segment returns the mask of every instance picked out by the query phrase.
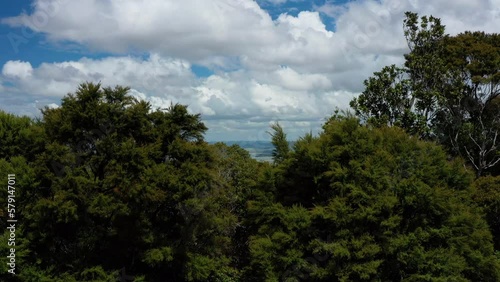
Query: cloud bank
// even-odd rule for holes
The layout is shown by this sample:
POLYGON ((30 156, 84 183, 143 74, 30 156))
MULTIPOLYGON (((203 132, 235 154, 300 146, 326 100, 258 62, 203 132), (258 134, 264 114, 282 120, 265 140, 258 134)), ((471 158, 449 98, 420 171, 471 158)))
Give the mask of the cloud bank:
MULTIPOLYGON (((172 101, 188 104, 191 111, 200 112, 210 129, 207 137, 211 140, 267 140, 268 123, 279 120, 294 138, 305 132, 316 131, 336 107, 347 108, 349 101, 363 89, 362 81, 385 65, 402 62, 402 56, 407 50, 402 29, 403 13, 408 10, 440 17, 451 34, 469 30, 496 32, 500 23, 500 0, 480 1, 435 1, 431 2, 387 0, 377 1, 352 1, 342 4, 331 1, 294 15, 282 14, 274 18, 254 0, 187 0, 181 1, 145 0, 72 1, 64 0, 36 0, 30 13, 2 19, 1 22, 15 28, 26 28, 42 35, 52 44, 75 44, 98 54, 111 54, 98 59, 83 58, 64 62, 47 62, 33 67, 29 61, 8 61, 3 66, 0 78, 1 104, 11 103, 14 110, 23 113, 33 112, 39 104, 57 103, 62 96, 75 90, 77 85, 83 81, 100 81, 105 85, 126 85, 131 87, 133 95, 149 101, 156 107, 163 107, 172 101), (212 73, 209 77, 198 77, 192 67, 198 65, 210 69, 212 73), (327 30, 325 20, 335 23, 335 30, 327 30)), ((278 6, 287 1, 269 1, 278 6)))

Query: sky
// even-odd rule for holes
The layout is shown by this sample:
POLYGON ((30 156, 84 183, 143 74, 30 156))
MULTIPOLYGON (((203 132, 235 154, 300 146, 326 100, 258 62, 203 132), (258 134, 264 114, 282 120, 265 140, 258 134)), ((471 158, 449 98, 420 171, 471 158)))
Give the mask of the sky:
POLYGON ((500 0, 376 0, 257 0, 34 0, 14 0, 0 3, 0 109, 16 114, 39 117, 41 107, 60 107, 61 98, 76 91, 78 84, 85 82, 100 82, 105 86, 130 86, 133 97, 149 101, 154 109, 167 107, 172 103, 186 104, 191 113, 199 113, 209 129, 205 135, 207 141, 227 141, 232 140, 269 141, 269 124, 279 121, 292 141, 308 132, 317 133, 325 121, 337 109, 348 109, 350 100, 363 91, 363 81, 386 65, 403 63, 403 55, 409 51, 402 29, 405 10, 441 18, 447 32, 452 35, 468 30, 500 33, 500 0))

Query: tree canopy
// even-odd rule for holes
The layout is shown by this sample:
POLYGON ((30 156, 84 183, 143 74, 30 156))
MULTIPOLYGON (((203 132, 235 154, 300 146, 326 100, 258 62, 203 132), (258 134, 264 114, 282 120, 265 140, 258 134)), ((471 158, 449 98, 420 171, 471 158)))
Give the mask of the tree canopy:
POLYGON ((447 147, 450 153, 464 157, 476 171, 477 176, 492 172, 500 162, 500 149, 498 136, 500 132, 500 35, 481 32, 466 32, 453 36, 445 34, 445 27, 438 18, 424 16, 419 19, 416 13, 407 12, 404 24, 404 32, 411 52, 406 54, 404 66, 387 66, 365 81, 366 88, 361 95, 352 101, 351 105, 362 118, 377 126, 385 125, 402 127, 406 131, 423 139, 437 141, 447 147))
POLYGON ((431 143, 419 141, 395 127, 375 129, 360 125, 357 119, 349 118, 342 120, 332 120, 324 126, 324 132, 317 137, 307 137, 298 141, 288 160, 281 165, 275 176, 276 197, 273 204, 253 210, 263 223, 249 243, 252 258, 251 271, 261 281, 388 281, 495 281, 500 279, 498 259, 494 254, 491 235, 478 207, 474 204, 469 187, 473 178, 460 162, 449 162, 445 152, 439 147, 431 143))

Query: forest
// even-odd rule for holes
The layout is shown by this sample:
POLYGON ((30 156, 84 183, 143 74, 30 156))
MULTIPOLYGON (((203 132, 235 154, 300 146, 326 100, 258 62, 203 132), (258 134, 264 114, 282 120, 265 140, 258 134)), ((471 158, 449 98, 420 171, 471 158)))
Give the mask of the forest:
POLYGON ((352 110, 338 110, 325 121, 319 134, 306 134, 297 140, 287 140, 286 128, 275 122, 269 130, 274 148, 272 162, 259 162, 240 146, 221 143, 210 144, 203 139, 207 130, 201 115, 188 111, 188 105, 172 104, 166 109, 155 109, 147 102, 133 98, 127 86, 105 87, 99 83, 85 82, 63 98, 59 108, 46 107, 36 119, 0 111, 0 166, 2 186, 0 191, 1 239, 0 281, 7 281, 398 281, 500 281, 500 64, 500 35, 468 31, 452 36, 447 34, 439 18, 407 12, 403 27, 410 52, 404 56, 404 65, 388 65, 365 80, 363 92, 351 101, 352 110), (8 175, 15 175, 15 232, 8 228, 8 175), (15 248, 15 276, 8 272, 11 248, 15 248), (15 236, 15 247, 8 244, 13 231, 15 236))

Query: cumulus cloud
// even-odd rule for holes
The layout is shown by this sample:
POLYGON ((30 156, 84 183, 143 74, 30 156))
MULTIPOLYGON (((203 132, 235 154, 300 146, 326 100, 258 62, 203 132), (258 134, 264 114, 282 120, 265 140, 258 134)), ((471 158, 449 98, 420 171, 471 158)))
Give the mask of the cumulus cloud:
POLYGON ((59 105, 55 103, 51 103, 47 105, 48 108, 53 109, 59 108, 59 105))
MULTIPOLYGON (((134 1, 128 0, 90 1, 35 0, 33 13, 4 19, 1 21, 12 26, 24 26, 45 34, 49 40, 60 42, 76 42, 93 50, 120 53, 124 53, 130 50, 139 50, 157 53, 167 57, 174 57, 206 65, 210 67, 217 66, 227 69, 241 67, 264 70, 274 69, 276 65, 286 65, 296 68, 300 71, 335 71, 339 72, 349 69, 362 67, 366 62, 356 56, 361 53, 358 41, 353 41, 352 37, 360 31, 351 29, 344 32, 340 29, 337 33, 327 30, 319 15, 319 12, 303 11, 296 16, 283 14, 273 21, 270 15, 253 0, 217 0, 211 1, 197 0, 175 1, 152 0, 134 1)), ((399 38, 398 44, 392 44, 393 49, 401 51, 403 40, 387 30, 389 37, 399 38)), ((340 24, 346 20, 338 18, 340 24)))
POLYGON ((49 42, 78 44, 89 51, 108 52, 114 55, 100 59, 82 58, 78 60, 43 64, 33 67, 30 62, 9 61, 3 65, 0 80, 0 104, 13 103, 18 110, 24 102, 27 108, 36 108, 35 98, 47 104, 56 103, 64 95, 75 90, 77 85, 84 81, 101 81, 105 85, 128 85, 135 97, 149 101, 154 107, 165 108, 172 102, 188 104, 192 112, 201 112, 209 127, 210 139, 220 140, 239 139, 268 139, 267 130, 270 121, 280 121, 294 138, 301 133, 316 129, 336 107, 346 108, 350 99, 363 90, 363 80, 386 65, 402 63, 407 47, 403 34, 402 25, 405 10, 440 17, 448 32, 453 34, 467 30, 482 30, 488 32, 497 32, 500 25, 500 0, 471 0, 426 2, 418 0, 360 0, 339 4, 335 1, 326 1, 312 11, 303 11, 295 15, 281 14, 274 19, 258 4, 266 2, 276 5, 284 4, 287 0, 215 0, 211 1, 199 0, 169 1, 159 0, 114 0, 102 1, 34 0, 32 12, 0 20, 5 24, 15 27, 26 27, 45 35, 49 42), (193 64, 206 66, 215 73, 207 78, 197 77, 191 70, 193 64), (334 22, 335 30, 327 29, 325 19, 334 22), (126 55, 130 52, 150 55, 145 58, 126 55))
MULTIPOLYGON (((9 87, 10 93, 35 93, 51 102, 74 90, 81 81, 102 82, 106 86, 127 85, 132 87, 130 94, 139 99, 149 101, 154 109, 167 107, 172 103, 187 104, 192 112, 199 112, 214 131, 210 131, 211 136, 218 129, 241 131, 245 127, 251 130, 260 127, 259 131, 252 133, 253 137, 268 138, 258 133, 267 131, 270 121, 293 121, 299 124, 292 127, 292 131, 297 131, 297 135, 320 125, 324 118, 333 113, 333 109, 338 106, 345 107, 354 94, 346 91, 342 92, 331 90, 331 80, 324 74, 300 73, 289 67, 279 67, 271 72, 271 76, 262 76, 257 72, 245 70, 213 75, 206 78, 197 78, 190 70, 190 65, 184 61, 166 58, 156 55, 152 55, 144 60, 132 57, 113 57, 96 60, 85 58, 78 61, 70 61, 59 63, 45 63, 36 68, 31 68, 31 77, 21 76, 9 77, 9 81, 16 87, 9 87), (307 126, 303 131, 296 130, 307 126), (314 124, 309 123, 314 119, 314 124)), ((12 65, 16 62, 8 61, 5 66, 12 65)), ((55 106, 53 101, 50 106, 55 106)))
POLYGON ((36 93, 41 95, 61 97, 69 92, 73 91, 79 83, 87 81, 97 82, 102 81, 108 85, 129 85, 145 91, 152 90, 169 92, 184 87, 189 87, 195 77, 190 68, 190 64, 184 60, 163 58, 153 53, 145 60, 128 56, 124 57, 109 57, 97 60, 83 58, 77 61, 69 61, 57 63, 43 63, 34 70, 28 62, 8 61, 4 66, 2 72, 6 79, 17 85, 17 91, 36 93))
POLYGON ((87 45, 98 50, 113 52, 124 52, 136 48, 141 50, 158 51, 170 56, 192 59, 200 59, 218 54, 222 56, 237 55, 243 50, 250 50, 255 47, 273 43, 281 39, 272 31, 273 23, 271 17, 259 7, 256 2, 248 0, 216 0, 212 1, 198 0, 173 1, 153 0, 68 1, 53 0, 35 0, 34 5, 34 13, 3 19, 4 23, 14 26, 26 26, 36 31, 45 33, 50 40, 67 40, 87 45))
POLYGON ((322 74, 300 74, 290 68, 286 67, 278 69, 274 72, 272 77, 278 81, 282 86, 288 89, 293 90, 305 91, 314 89, 323 90, 331 89, 332 83, 326 75, 322 74))
POLYGON ((33 69, 30 63, 28 62, 23 62, 18 60, 16 61, 9 61, 4 65, 2 69, 2 73, 5 77, 21 79, 26 79, 30 77, 31 77, 33 69))

